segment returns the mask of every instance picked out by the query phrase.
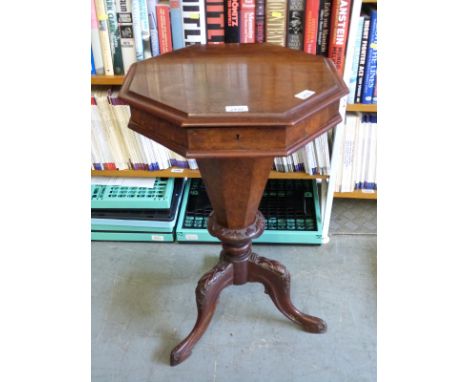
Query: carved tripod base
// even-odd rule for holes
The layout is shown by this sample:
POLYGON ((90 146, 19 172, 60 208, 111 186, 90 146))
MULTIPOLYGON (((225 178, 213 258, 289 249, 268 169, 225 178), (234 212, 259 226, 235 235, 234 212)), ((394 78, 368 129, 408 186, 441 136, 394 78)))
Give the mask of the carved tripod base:
POLYGON ((203 276, 199 281, 195 292, 198 311, 198 316, 194 327, 188 336, 171 351, 170 365, 174 366, 182 362, 190 356, 192 349, 206 330, 214 313, 219 295, 224 288, 230 285, 241 285, 247 282, 259 282, 264 285, 265 291, 271 298, 278 309, 288 318, 302 327, 306 332, 321 333, 326 331, 326 323, 319 318, 302 313, 292 304, 290 296, 290 275, 286 268, 277 261, 258 256, 251 250, 251 241, 262 233, 264 229, 264 219, 260 212, 257 212, 255 223, 243 229, 228 229, 217 224, 212 213, 210 217, 208 228, 211 234, 219 238, 223 242, 223 247, 218 264, 203 276))

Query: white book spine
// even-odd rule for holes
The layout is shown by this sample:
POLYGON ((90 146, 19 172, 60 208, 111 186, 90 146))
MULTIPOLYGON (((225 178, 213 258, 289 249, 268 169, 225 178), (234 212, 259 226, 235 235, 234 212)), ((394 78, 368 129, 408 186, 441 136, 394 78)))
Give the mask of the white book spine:
POLYGON ((194 169, 194 170, 198 169, 198 165, 195 159, 188 159, 188 164, 190 169, 194 169))
POLYGON ((354 41, 354 45, 349 45, 353 50, 352 65, 351 70, 351 74, 348 87, 349 88, 348 101, 349 104, 354 104, 356 88, 356 84, 358 72, 359 60, 361 45, 363 28, 364 24, 364 18, 365 17, 361 16, 358 23, 357 27, 355 31, 355 36, 352 36, 352 40, 349 42, 354 41))
POLYGON ((121 45, 123 64, 125 73, 127 73, 130 67, 136 60, 136 54, 134 38, 133 20, 132 11, 132 0, 117 0, 116 3, 117 21, 118 21, 121 45))
POLYGON ((143 55, 145 59, 152 57, 151 48, 150 35, 150 31, 148 15, 148 9, 146 0, 140 0, 140 13, 141 29, 142 37, 143 51, 143 55))
POLYGON ((362 189, 365 181, 366 181, 367 168, 369 163, 369 155, 370 149, 369 145, 370 141, 369 136, 370 138, 370 127, 368 122, 366 119, 366 121, 362 123, 363 127, 363 156, 361 164, 362 168, 361 169, 359 184, 359 188, 362 189))
POLYGON ((95 5, 94 0, 91 0, 91 45, 92 49, 96 73, 98 75, 104 75, 104 67, 101 49, 100 43, 99 30, 99 26, 96 13, 96 9, 95 5))
POLYGON ((348 123, 348 117, 349 119, 349 123, 353 123, 356 125, 355 132, 355 143, 353 159, 353 166, 351 184, 354 190, 359 181, 359 175, 361 159, 362 152, 361 154, 362 140, 361 136, 362 134, 362 128, 360 124, 361 115, 360 113, 356 114, 352 113, 353 117, 349 117, 350 114, 348 114, 346 119, 346 123, 348 123))
POLYGON ((314 145, 316 157, 317 165, 319 174, 323 174, 324 163, 323 158, 323 154, 322 156, 323 151, 322 147, 322 143, 319 138, 320 137, 318 137, 314 139, 314 145))
POLYGON ((328 138, 328 133, 325 133, 320 136, 322 143, 324 158, 325 167, 324 170, 324 174, 328 175, 330 171, 330 156, 328 138))
POLYGON ((98 22, 100 42, 104 67, 104 71, 105 75, 114 75, 112 56, 110 41, 110 37, 108 29, 108 24, 106 8, 103 0, 95 0, 96 14, 98 22))
POLYGON ((96 139, 96 142, 100 149, 102 155, 101 159, 102 163, 110 163, 115 164, 115 159, 112 154, 107 136, 104 125, 101 118, 97 104, 95 105, 91 105, 91 127, 94 132, 94 135, 96 139))
POLYGON ((343 168, 342 179, 341 192, 351 192, 355 189, 352 186, 352 176, 353 158, 355 134, 355 129, 356 127, 354 123, 345 125, 345 133, 343 145, 343 168))
POLYGON ((205 6, 205 0, 182 0, 182 8, 184 24, 183 26, 184 32, 184 38, 185 46, 197 44, 206 44, 206 29, 205 6))
POLYGON ((142 35, 141 22, 140 0, 132 0, 132 17, 133 23, 134 41, 135 45, 136 57, 137 61, 140 61, 144 59, 144 52, 142 35))
POLYGON ((369 158, 369 165, 367 175, 368 189, 372 189, 375 183, 376 158, 377 149, 376 151, 377 143, 377 124, 373 122, 370 125, 371 134, 371 138, 369 158))

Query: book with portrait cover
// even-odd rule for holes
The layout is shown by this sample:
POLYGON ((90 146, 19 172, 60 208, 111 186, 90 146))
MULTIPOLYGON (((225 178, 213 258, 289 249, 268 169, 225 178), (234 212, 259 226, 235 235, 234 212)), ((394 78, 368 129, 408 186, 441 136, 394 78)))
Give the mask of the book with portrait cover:
POLYGON ((287 38, 287 47, 292 49, 301 50, 303 49, 304 37, 304 24, 305 4, 305 0, 289 0, 288 15, 287 38))
POLYGON ((132 0, 120 0, 115 3, 116 7, 116 12, 118 25, 120 36, 121 48, 124 70, 125 73, 127 73, 130 67, 136 60, 136 52, 135 47, 133 27, 132 6, 132 0))

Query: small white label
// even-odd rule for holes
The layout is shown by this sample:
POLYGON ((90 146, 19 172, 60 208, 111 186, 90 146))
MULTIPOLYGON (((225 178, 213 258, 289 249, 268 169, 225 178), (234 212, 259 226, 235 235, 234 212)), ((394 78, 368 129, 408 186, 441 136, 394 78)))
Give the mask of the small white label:
POLYGON ((225 106, 225 111, 228 112, 248 112, 249 110, 248 106, 246 105, 238 105, 234 106, 225 106))
POLYGON ((152 235, 151 237, 152 241, 162 241, 166 240, 164 238, 164 236, 158 235, 152 235))
POLYGON ((175 173, 183 173, 184 171, 184 169, 174 168, 170 170, 172 171, 170 172, 175 173))
POLYGON ((315 92, 310 90, 304 90, 299 93, 295 94, 295 97, 300 99, 304 100, 315 94, 315 92))
POLYGON ((186 234, 185 237, 186 240, 198 240, 198 235, 196 234, 186 234))

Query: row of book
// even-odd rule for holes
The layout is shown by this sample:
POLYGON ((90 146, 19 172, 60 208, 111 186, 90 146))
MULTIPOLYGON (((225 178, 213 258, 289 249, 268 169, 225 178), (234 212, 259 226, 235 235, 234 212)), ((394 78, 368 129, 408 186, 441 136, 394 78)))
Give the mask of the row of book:
POLYGON ((338 165, 335 192, 350 192, 358 190, 365 192, 375 192, 377 189, 377 113, 366 114, 358 113, 348 113, 344 127, 344 134, 342 150, 340 152, 341 158, 337 161, 338 165))
POLYGON ((357 31, 354 40, 350 42, 348 49, 353 50, 348 57, 352 56, 352 68, 351 75, 349 79, 349 88, 348 103, 377 104, 377 10, 373 7, 363 7, 363 13, 358 20, 357 31))
MULTIPOLYGON (((119 99, 115 90, 93 90, 91 97, 91 167, 95 170, 146 170, 153 171, 166 169, 173 167, 198 169, 195 159, 187 159, 163 146, 128 128, 128 122, 130 118, 130 107, 119 99)), ((274 170, 284 172, 305 172, 309 174, 329 174, 330 164, 329 133, 325 133, 294 153, 286 157, 278 157, 274 159, 274 170)))
POLYGON ((91 0, 91 52, 92 74, 118 75, 126 73, 132 63, 194 44, 250 43, 265 42, 330 57, 335 64, 339 73, 343 74, 352 3, 350 0, 169 0, 91 0))

